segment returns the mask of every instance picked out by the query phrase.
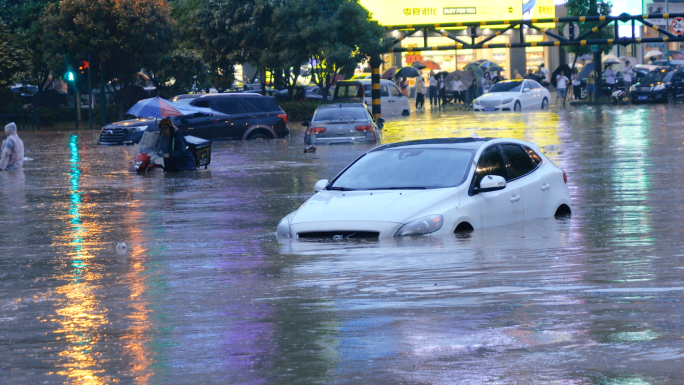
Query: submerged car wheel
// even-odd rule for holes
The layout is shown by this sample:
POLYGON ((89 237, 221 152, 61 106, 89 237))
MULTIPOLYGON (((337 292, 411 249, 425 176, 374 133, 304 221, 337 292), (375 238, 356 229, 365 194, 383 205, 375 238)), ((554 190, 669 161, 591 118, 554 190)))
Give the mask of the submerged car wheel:
POLYGON ((247 139, 248 140, 259 140, 269 139, 273 138, 269 135, 261 131, 256 131, 248 136, 247 139))
POLYGON ((675 98, 674 91, 667 93, 667 102, 670 103, 674 103, 676 99, 675 98))
POLYGON ((521 105, 519 101, 516 101, 514 107, 514 111, 516 112, 520 112, 521 110, 521 105))
POLYGON ((548 100, 545 98, 542 100, 541 109, 544 110, 548 109, 548 100))

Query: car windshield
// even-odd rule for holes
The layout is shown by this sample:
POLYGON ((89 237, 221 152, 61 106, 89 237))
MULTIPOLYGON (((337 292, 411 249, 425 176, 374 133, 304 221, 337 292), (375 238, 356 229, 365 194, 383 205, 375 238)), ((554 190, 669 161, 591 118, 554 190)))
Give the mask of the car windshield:
POLYGON ((523 82, 497 82, 489 91, 489 93, 500 92, 520 92, 523 82))
POLYGON ((644 83, 653 83, 662 82, 667 73, 668 75, 668 71, 659 70, 650 72, 643 78, 641 82, 644 83))
POLYGON ((316 121, 343 120, 368 120, 366 113, 364 108, 360 107, 350 108, 348 107, 346 108, 327 108, 318 110, 314 117, 315 122, 316 121))
POLYGON ((328 189, 333 190, 371 190, 394 189, 420 189, 453 187, 462 183, 468 170, 472 156, 471 151, 456 149, 434 148, 412 148, 400 147, 370 152, 361 158, 340 175, 328 189))

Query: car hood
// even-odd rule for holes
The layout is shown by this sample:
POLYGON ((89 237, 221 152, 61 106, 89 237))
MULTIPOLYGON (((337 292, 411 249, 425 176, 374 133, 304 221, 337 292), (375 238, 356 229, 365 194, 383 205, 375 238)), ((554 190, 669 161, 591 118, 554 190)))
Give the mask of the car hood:
POLYGON ((156 126, 156 121, 160 119, 150 118, 136 118, 138 119, 133 119, 121 121, 110 123, 103 127, 130 127, 135 126, 150 125, 151 123, 156 126))
POLYGON ((330 191, 325 189, 311 197, 296 213, 292 219, 291 224, 311 222, 336 221, 374 221, 404 223, 412 219, 432 214, 440 214, 459 206, 459 187, 421 190, 330 191))
POLYGON ((476 98, 481 101, 487 100, 498 101, 504 100, 508 98, 512 98, 517 96, 520 94, 517 92, 498 92, 494 93, 488 93, 476 98))

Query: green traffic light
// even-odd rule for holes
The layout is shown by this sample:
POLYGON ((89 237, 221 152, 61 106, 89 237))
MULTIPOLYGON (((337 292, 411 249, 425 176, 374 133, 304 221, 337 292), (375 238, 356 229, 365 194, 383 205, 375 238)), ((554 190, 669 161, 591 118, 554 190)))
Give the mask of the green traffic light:
POLYGON ((67 81, 74 81, 75 79, 74 73, 70 71, 66 73, 65 77, 67 81))

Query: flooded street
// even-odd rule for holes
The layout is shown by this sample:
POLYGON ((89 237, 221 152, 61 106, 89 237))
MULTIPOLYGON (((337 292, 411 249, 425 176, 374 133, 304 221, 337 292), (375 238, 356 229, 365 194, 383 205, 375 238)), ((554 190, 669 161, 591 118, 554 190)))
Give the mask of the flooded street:
POLYGON ((679 105, 573 108, 518 114, 476 114, 456 111, 414 113, 408 118, 389 119, 383 131, 383 143, 422 138, 472 136, 512 137, 537 143, 544 153, 567 172, 574 212, 571 218, 545 220, 477 231, 467 235, 345 242, 278 242, 274 236, 277 223, 311 196, 316 180, 329 179, 371 146, 319 146, 315 153, 303 153, 303 127, 291 122, 291 139, 260 142, 214 142, 210 168, 188 173, 138 175, 127 173, 132 147, 97 147, 98 131, 19 132, 31 160, 22 171, 0 173, 0 384, 615 384, 684 384, 684 166, 684 109, 679 105))

